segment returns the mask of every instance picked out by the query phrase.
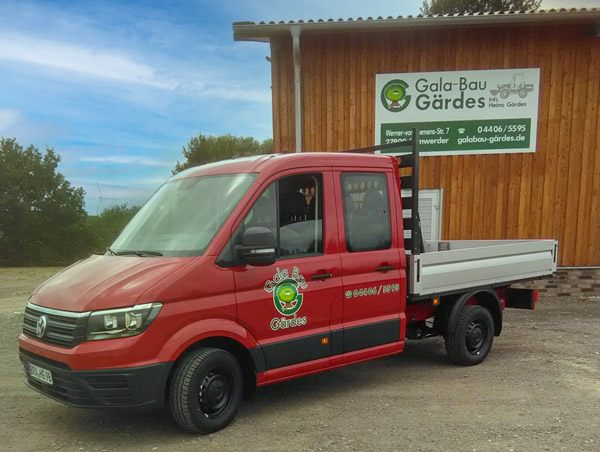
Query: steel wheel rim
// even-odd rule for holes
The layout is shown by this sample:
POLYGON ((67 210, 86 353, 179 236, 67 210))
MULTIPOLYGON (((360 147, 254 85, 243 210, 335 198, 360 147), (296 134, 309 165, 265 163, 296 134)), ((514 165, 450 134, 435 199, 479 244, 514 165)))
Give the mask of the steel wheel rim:
POLYGON ((467 328, 466 341, 466 347, 468 352, 475 355, 480 353, 485 343, 487 336, 487 327, 483 324, 477 321, 473 321, 467 328))
POLYGON ((233 381, 228 372, 222 369, 214 369, 207 373, 203 378, 200 384, 200 389, 198 394, 200 407, 204 415, 209 418, 215 418, 222 414, 227 408, 232 398, 233 388, 233 381))

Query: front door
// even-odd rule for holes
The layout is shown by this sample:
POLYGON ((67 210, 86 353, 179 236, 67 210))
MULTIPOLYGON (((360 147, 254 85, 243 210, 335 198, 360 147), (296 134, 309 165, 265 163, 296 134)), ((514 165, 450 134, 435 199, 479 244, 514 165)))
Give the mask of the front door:
POLYGON ((285 367, 295 365, 294 372, 300 372, 308 366, 310 370, 328 367, 331 353, 331 340, 330 323, 332 303, 341 304, 342 290, 340 261, 337 234, 337 222, 333 200, 333 185, 331 172, 289 173, 269 182, 245 216, 240 228, 255 226, 267 227, 272 231, 277 247, 278 258, 275 264, 263 267, 245 265, 234 268, 238 314, 238 322, 254 335, 264 352, 269 379, 281 377, 285 367))
POLYGON ((340 252, 342 264, 344 299, 342 321, 344 362, 349 362, 366 356, 360 350, 371 349, 372 355, 396 351, 401 347, 400 339, 402 303, 405 292, 405 273, 400 256, 399 244, 397 219, 390 207, 396 200, 389 192, 395 188, 392 172, 335 171, 335 177, 338 194, 338 216, 344 220, 339 232, 344 234, 340 241, 340 252))

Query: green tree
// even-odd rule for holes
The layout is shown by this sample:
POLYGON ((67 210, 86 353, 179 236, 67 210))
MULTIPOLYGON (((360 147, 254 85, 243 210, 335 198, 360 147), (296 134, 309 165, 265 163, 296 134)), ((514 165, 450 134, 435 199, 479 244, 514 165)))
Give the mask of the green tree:
POLYGON ((268 154, 273 152, 273 139, 267 139, 261 142, 251 137, 239 137, 228 134, 219 136, 208 135, 199 133, 198 136, 192 137, 188 145, 183 147, 183 154, 186 160, 183 163, 177 162, 172 174, 176 174, 188 168, 212 162, 231 158, 237 156, 244 156, 268 154))
POLYGON ((514 10, 521 11, 526 11, 535 10, 539 8, 541 4, 541 0, 429 0, 431 1, 424 0, 421 9, 422 14, 428 15, 445 14, 470 13, 506 11, 514 10))
POLYGON ((90 243, 86 220, 87 215, 84 209, 84 192, 82 188, 75 188, 56 170, 61 158, 49 147, 44 154, 32 145, 25 149, 13 139, 0 138, 0 265, 38 265, 67 264, 86 254, 90 243))
POLYGON ((141 206, 134 205, 130 205, 126 204, 115 205, 106 208, 97 216, 92 216, 88 217, 88 222, 93 244, 94 251, 101 251, 111 244, 117 236, 138 211, 141 206))

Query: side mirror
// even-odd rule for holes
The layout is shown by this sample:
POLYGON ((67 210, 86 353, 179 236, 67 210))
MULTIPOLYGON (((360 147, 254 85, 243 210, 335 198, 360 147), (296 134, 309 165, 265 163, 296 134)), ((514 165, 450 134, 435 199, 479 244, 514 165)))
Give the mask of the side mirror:
POLYGON ((274 237, 272 233, 268 228, 262 227, 250 227, 244 231, 242 239, 242 245, 237 247, 238 253, 243 262, 249 265, 258 266, 267 266, 276 263, 276 253, 274 237))

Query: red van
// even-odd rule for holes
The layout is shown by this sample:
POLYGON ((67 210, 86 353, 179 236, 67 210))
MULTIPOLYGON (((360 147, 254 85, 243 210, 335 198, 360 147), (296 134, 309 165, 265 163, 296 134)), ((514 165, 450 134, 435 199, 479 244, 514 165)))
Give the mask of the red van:
MULTIPOLYGON (((164 184, 137 214, 103 255, 95 255, 69 266, 36 289, 27 303, 19 348, 29 387, 68 405, 82 407, 160 407, 167 404, 182 428, 206 434, 227 426, 237 412, 243 393, 260 386, 404 351, 405 338, 416 339, 444 335, 451 360, 466 366, 483 362, 502 327, 502 310, 506 307, 534 308, 535 292, 508 288, 512 282, 551 274, 556 268, 556 241, 426 242, 419 238, 418 208, 418 173, 400 180, 398 160, 392 156, 331 153, 307 153, 242 158, 196 167, 180 173, 164 184), (410 186, 410 196, 403 198, 401 185, 410 186)), ((402 166, 414 166, 419 154, 414 144, 413 160, 402 166)))

